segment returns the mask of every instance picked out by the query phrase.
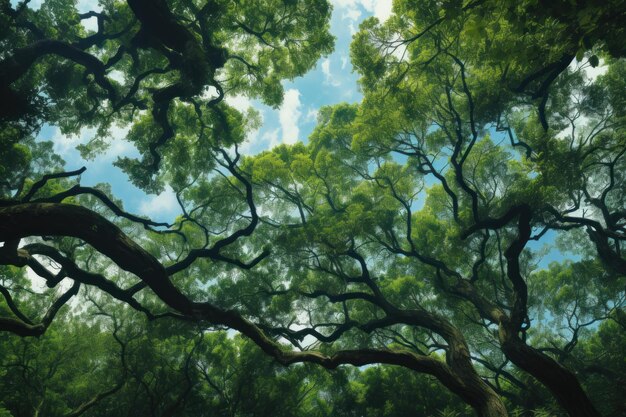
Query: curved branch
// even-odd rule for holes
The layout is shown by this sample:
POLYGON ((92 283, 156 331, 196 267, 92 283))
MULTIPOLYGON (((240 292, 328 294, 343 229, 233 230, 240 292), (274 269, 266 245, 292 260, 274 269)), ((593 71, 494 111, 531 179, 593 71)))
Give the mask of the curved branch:
POLYGON ((21 312, 15 303, 10 293, 6 287, 0 285, 0 291, 5 299, 7 305, 13 314, 19 318, 23 322, 29 325, 34 325, 34 323, 26 316, 21 312))
POLYGON ((153 319, 154 315, 137 301, 130 294, 119 287, 113 282, 101 275, 82 270, 70 259, 66 257, 52 247, 42 244, 28 244, 21 249, 32 255, 36 254, 45 256, 53 260, 60 265, 67 276, 78 282, 96 287, 110 295, 116 299, 125 303, 138 311, 146 314, 148 318, 153 319))
POLYGON ((33 200, 34 203, 53 202, 61 202, 65 199, 71 197, 86 194, 92 195, 97 198, 103 203, 117 216, 125 218, 133 222, 142 224, 147 230, 154 230, 150 227, 171 227, 171 224, 163 222, 156 222, 149 219, 142 218, 124 211, 113 202, 106 194, 95 188, 76 185, 70 189, 46 198, 33 200))
POLYGON ((50 307, 39 324, 30 324, 21 320, 10 318, 0 317, 0 331, 8 331, 23 337, 32 336, 41 336, 47 329, 60 309, 68 302, 70 298, 77 294, 80 287, 80 283, 75 281, 71 288, 61 295, 50 307))
POLYGON ((29 190, 24 196, 21 201, 24 202, 28 202, 36 194, 38 190, 45 186, 48 181, 52 179, 65 178, 79 175, 86 171, 86 167, 80 167, 82 168, 72 171, 62 172, 44 175, 39 181, 35 182, 29 190))
POLYGON ((37 60, 47 55, 57 55, 70 60, 86 68, 86 70, 94 75, 95 81, 102 88, 107 91, 109 98, 112 102, 116 101, 117 93, 114 87, 106 76, 106 67, 98 58, 76 47, 61 41, 56 40, 44 39, 35 42, 29 45, 14 51, 12 55, 0 62, 0 79, 6 88, 24 75, 37 60))
MULTIPOLYGON (((71 236, 79 238, 92 245, 97 250, 110 258, 120 267, 136 275, 152 289, 162 301, 188 318, 208 322, 214 325, 223 325, 239 331, 256 343, 265 352, 286 365, 297 362, 314 362, 331 369, 343 364, 364 365, 370 363, 384 363, 400 365, 435 376, 450 389, 483 414, 484 409, 493 409, 494 403, 505 412, 495 393, 478 377, 469 360, 468 348, 458 330, 423 311, 397 312, 404 321, 432 328, 448 340, 451 347, 449 362, 454 369, 438 360, 408 352, 366 349, 355 351, 341 351, 329 356, 316 352, 285 351, 277 342, 271 339, 256 325, 232 310, 224 310, 209 303, 199 303, 191 301, 172 284, 164 267, 151 255, 125 235, 122 231, 103 217, 83 207, 56 203, 29 203, 0 208, 0 235, 4 241, 31 236, 71 236)), ((20 331, 24 334, 33 334, 24 323, 18 330, 4 319, 0 328, 20 331)), ((62 304, 58 302, 50 310, 42 322, 47 326, 62 304)), ((80 284, 76 282, 70 291, 59 300, 65 302, 72 291, 77 291, 80 284)), ((36 334, 46 330, 44 325, 36 334)))

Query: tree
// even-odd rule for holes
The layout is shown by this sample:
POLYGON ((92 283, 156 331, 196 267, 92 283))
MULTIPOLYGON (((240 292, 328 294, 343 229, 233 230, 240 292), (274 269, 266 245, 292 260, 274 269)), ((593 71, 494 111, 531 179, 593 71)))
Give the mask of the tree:
MULTIPOLYGON (((397 13, 384 25, 378 26, 373 18, 363 26, 360 36, 374 41, 369 47, 379 48, 385 57, 369 60, 370 54, 355 53, 352 60, 364 74, 366 82, 393 83, 408 68, 401 66, 395 69, 399 57, 410 57, 413 66, 427 65, 454 43, 460 43, 464 52, 462 61, 481 68, 472 75, 473 81, 490 90, 486 104, 514 102, 534 102, 537 106, 539 119, 544 129, 548 129, 546 107, 555 82, 574 60, 587 61, 590 66, 598 67, 600 55, 623 59, 625 52, 621 38, 624 29, 621 23, 626 11, 623 1, 615 1, 601 5, 586 1, 567 2, 558 0, 549 4, 533 1, 522 1, 514 4, 485 0, 464 2, 454 0, 443 2, 428 1, 417 4, 407 1, 397 1, 394 6, 397 13), (394 77, 376 77, 388 70, 395 73, 394 77)), ((364 47, 363 43, 356 41, 357 48, 364 47)), ((497 117, 498 122, 507 122, 497 117)))
POLYGON ((193 324, 182 324, 176 320, 158 320, 146 326, 140 313, 117 307, 109 297, 95 299, 98 294, 91 293, 86 296, 86 308, 79 323, 62 313, 41 338, 35 340, 17 337, 6 333, 0 336, 0 349, 4 353, 0 362, 2 405, 13 416, 45 415, 50 417, 127 415, 226 416, 296 416, 415 415, 432 414, 440 410, 463 410, 462 404, 445 390, 433 396, 434 381, 402 368, 369 368, 361 372, 355 367, 331 374, 314 365, 299 365, 287 368, 280 366, 250 341, 240 336, 230 336, 225 332, 212 332, 193 324))
MULTIPOLYGON (((206 350, 207 328, 235 329, 283 366, 306 361, 332 369, 342 365, 388 364, 432 376, 481 416, 506 416, 509 410, 559 406, 571 416, 595 416, 602 391, 593 382, 587 392, 581 380, 588 356, 580 345, 595 349, 594 338, 607 328, 623 331, 625 263, 620 246, 626 237, 624 202, 624 62, 618 40, 623 3, 581 5, 581 14, 561 10, 562 4, 539 9, 530 1, 511 8, 499 2, 395 3, 395 16, 385 23, 365 20, 352 45, 352 59, 362 76, 363 103, 323 108, 309 143, 278 147, 256 156, 241 157, 238 146, 256 117, 241 114, 222 101, 225 94, 248 94, 276 106, 281 100, 280 79, 299 76, 330 50, 329 7, 324 1, 240 2, 233 9, 228 2, 158 1, 103 2, 103 11, 78 15, 72 3, 49 0, 38 10, 3 2, 3 45, 11 45, 0 63, 1 89, 16 105, 1 108, 3 172, 9 173, 0 190, 0 264, 9 265, 1 287, 4 300, 0 329, 22 336, 42 336, 71 299, 87 299, 114 324, 109 329, 122 350, 120 380, 135 380, 149 401, 147 413, 168 415, 216 392, 215 407, 233 416, 249 408, 230 394, 238 378, 226 381, 227 365, 258 356, 244 341, 231 342, 218 335, 219 353, 206 350), (117 161, 135 184, 151 192, 168 185, 175 191, 183 214, 171 226, 127 213, 106 187, 84 187, 73 179, 83 171, 59 172, 60 159, 50 156, 50 147, 32 139, 43 122, 59 124, 66 133, 96 125, 99 136, 81 151, 93 156, 107 145, 107 131, 114 123, 129 126, 128 136, 143 158, 117 161), (581 258, 537 270, 537 255, 528 243, 556 238, 581 258), (27 266, 62 295, 43 294, 41 302, 25 294, 22 271, 27 266), (119 323, 125 316, 122 305, 145 315, 156 333, 130 332, 122 339, 119 323), (601 54, 609 70, 593 81, 585 75, 585 65, 569 66, 576 54, 595 68, 599 60, 601 54), (87 34, 79 20, 96 17, 99 30, 87 34), (190 326, 178 333, 163 322, 190 326), (536 57, 537 46, 550 52, 536 57), (132 363, 125 353, 136 348, 132 363)), ((311 399, 298 391, 313 379, 328 383, 324 376, 306 377, 312 368, 297 367, 283 378, 298 406, 311 399)), ((401 404, 369 394, 365 410, 393 415, 401 404)), ((407 370, 364 371, 377 384, 407 370)), ((111 395, 137 396, 114 384, 115 392, 90 393, 103 405, 111 395)), ((416 386, 429 386, 433 379, 417 379, 416 386)), ((272 364, 267 372, 282 378, 272 364)), ((269 389, 264 398, 279 398, 269 389)))

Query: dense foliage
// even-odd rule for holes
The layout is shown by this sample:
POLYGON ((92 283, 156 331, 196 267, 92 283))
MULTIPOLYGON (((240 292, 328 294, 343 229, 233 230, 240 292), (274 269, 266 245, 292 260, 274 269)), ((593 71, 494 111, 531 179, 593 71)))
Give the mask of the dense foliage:
POLYGON ((282 101, 282 81, 302 75, 333 48, 329 31, 330 5, 324 0, 287 1, 157 0, 101 1, 101 9, 79 14, 73 0, 47 0, 39 7, 3 0, 0 27, 0 293, 0 416, 218 415, 231 416, 392 416, 623 415, 626 333, 626 194, 626 66, 624 44, 626 2, 556 1, 394 1, 394 14, 385 22, 367 18, 353 38, 351 56, 365 98, 359 103, 320 108, 317 127, 306 142, 280 146, 253 156, 239 154, 247 132, 260 123, 253 111, 243 114, 223 101, 226 95, 244 95, 277 107, 282 101), (111 144, 111 127, 123 127, 140 156, 116 161, 135 185, 150 193, 171 187, 183 213, 170 225, 127 213, 105 183, 93 188, 79 185, 81 170, 64 172, 64 163, 37 134, 46 123, 70 134, 89 126, 98 130, 94 140, 79 148, 85 157, 97 157, 111 144), (39 276, 48 288, 39 288, 26 271, 39 276), (542 265, 542 244, 554 261, 542 265), (95 18, 95 32, 80 23, 95 18))

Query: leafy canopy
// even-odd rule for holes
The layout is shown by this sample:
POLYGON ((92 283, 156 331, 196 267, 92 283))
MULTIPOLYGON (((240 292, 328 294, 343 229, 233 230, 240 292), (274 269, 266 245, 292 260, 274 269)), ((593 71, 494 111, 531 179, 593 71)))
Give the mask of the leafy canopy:
POLYGON ((366 19, 352 40, 351 55, 364 95, 362 102, 322 107, 317 126, 306 143, 279 146, 256 155, 240 155, 239 147, 260 119, 253 113, 242 114, 222 100, 227 95, 246 95, 276 107, 282 102, 282 80, 302 75, 331 50, 333 38, 328 32, 331 7, 324 1, 102 1, 102 9, 80 14, 72 1, 48 0, 38 9, 3 1, 2 10, 0 92, 14 104, 0 107, 0 241, 0 306, 1 392, 0 414, 110 415, 133 409, 157 415, 398 415, 422 414, 498 416, 517 415, 601 416, 620 413, 623 381, 618 364, 623 358, 626 261, 622 252, 626 238, 624 109, 623 2, 519 2, 512 4, 496 1, 396 2, 390 20, 366 19), (49 143, 33 139, 44 123, 59 125, 65 134, 94 126, 99 134, 80 151, 95 158, 108 147, 111 128, 122 126, 141 157, 117 160, 132 182, 149 192, 171 187, 183 213, 170 225, 127 213, 106 184, 85 188, 77 178, 84 170, 65 172, 49 143), (28 268, 49 288, 31 289, 28 268), (94 18, 98 29, 89 32, 80 22, 94 18), (315 365, 330 369, 355 364, 329 375, 315 365), (541 263, 544 252, 552 253, 553 263, 541 263))

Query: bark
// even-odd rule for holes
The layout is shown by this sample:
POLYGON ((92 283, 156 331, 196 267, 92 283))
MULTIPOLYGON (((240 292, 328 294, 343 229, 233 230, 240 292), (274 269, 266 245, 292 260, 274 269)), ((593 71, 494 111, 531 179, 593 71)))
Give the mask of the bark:
POLYGON ((520 330, 528 323, 527 312, 527 287, 520 271, 519 257, 531 235, 531 225, 532 211, 529 205, 522 205, 519 215, 518 224, 518 237, 510 245, 505 252, 507 263, 507 275, 514 288, 515 299, 510 319, 500 323, 500 330, 499 334, 501 347, 507 358, 517 366, 535 377, 549 389, 558 402, 568 413, 571 417, 600 416, 585 393, 576 376, 556 361, 528 345, 519 336, 520 330))
POLYGON ((516 335, 507 332, 501 327, 500 335, 502 349, 508 359, 517 366, 533 376, 549 389, 560 405, 571 417, 600 417, 601 415, 594 406, 580 384, 575 374, 550 357, 527 345, 516 335))
POLYGON ((597 250, 598 256, 604 265, 611 271, 619 275, 626 276, 626 260, 620 256, 621 255, 610 246, 607 235, 588 227, 587 232, 591 240, 595 245, 597 250))
POLYGON ((528 323, 527 314, 527 287, 520 271, 519 257, 531 235, 532 208, 525 203, 512 208, 500 218, 488 218, 471 227, 463 236, 464 238, 481 229, 497 229, 503 227, 518 216, 518 236, 511 243, 505 252, 507 263, 506 274, 513 287, 515 299, 510 315, 481 295, 471 283, 463 280, 449 290, 455 294, 471 302, 479 312, 482 317, 499 325, 499 343, 504 354, 515 365, 540 381, 552 394, 560 405, 572 417, 595 417, 600 415, 593 405, 574 374, 555 360, 525 343, 518 335, 528 323))
MULTIPOLYGON (((43 334, 52 322, 60 309, 68 302, 70 298, 77 294, 80 287, 80 282, 75 282, 71 288, 64 293, 52 304, 39 324, 34 324, 29 320, 17 319, 5 317, 0 317, 0 331, 8 331, 23 337, 33 336, 37 337, 43 334)), ((18 317, 22 317, 21 313, 18 317)))
POLYGON ((47 55, 56 55, 65 58, 83 66, 89 72, 93 74, 96 82, 101 87, 106 90, 111 101, 115 101, 117 96, 115 89, 106 76, 106 67, 98 58, 71 45, 61 41, 45 39, 37 41, 32 44, 16 50, 7 58, 0 62, 0 87, 7 88, 14 82, 23 76, 24 73, 39 59, 47 55))
POLYGON ((557 361, 528 345, 518 337, 518 328, 512 324, 511 320, 504 311, 487 299, 481 296, 469 282, 463 282, 452 288, 453 293, 471 302, 477 309, 482 317, 499 325, 499 343, 504 354, 512 363, 534 377, 549 390, 561 406, 572 417, 592 416, 601 416, 594 407, 578 381, 577 376, 557 362, 557 361))

